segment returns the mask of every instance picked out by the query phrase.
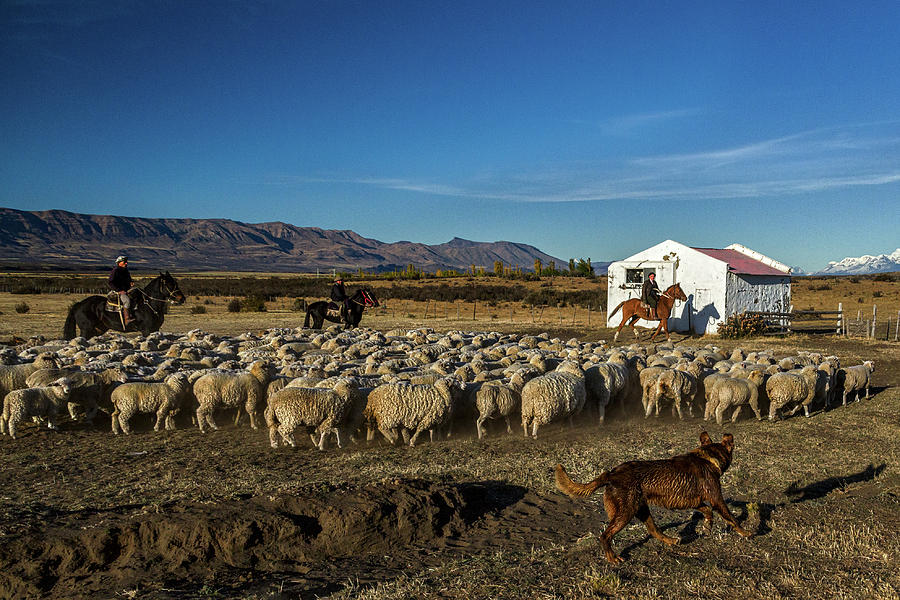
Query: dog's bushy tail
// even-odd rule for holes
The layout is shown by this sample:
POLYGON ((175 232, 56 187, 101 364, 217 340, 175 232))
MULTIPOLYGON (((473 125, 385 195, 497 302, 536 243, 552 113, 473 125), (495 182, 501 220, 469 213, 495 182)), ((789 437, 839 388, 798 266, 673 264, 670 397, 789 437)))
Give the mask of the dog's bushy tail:
POLYGON ((555 479, 557 488, 567 495, 573 498, 583 498, 588 497, 593 494, 596 490, 606 485, 607 481, 607 472, 603 472, 596 478, 587 484, 583 484, 572 481, 561 464, 557 464, 555 471, 555 479))

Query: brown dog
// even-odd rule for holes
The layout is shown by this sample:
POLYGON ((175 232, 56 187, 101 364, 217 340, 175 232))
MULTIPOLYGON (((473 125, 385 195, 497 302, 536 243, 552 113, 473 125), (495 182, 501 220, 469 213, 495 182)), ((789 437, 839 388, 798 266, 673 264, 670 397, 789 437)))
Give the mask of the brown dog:
POLYGON ((725 433, 721 443, 713 443, 705 430, 700 436, 701 446, 690 453, 663 460, 625 462, 609 471, 605 471, 587 485, 573 482, 560 464, 556 466, 555 475, 557 487, 571 497, 587 497, 605 485, 604 503, 610 522, 600 539, 608 561, 613 564, 623 562, 622 558, 613 552, 610 542, 612 537, 627 525, 635 516, 644 522, 650 534, 668 545, 678 544, 680 540, 663 534, 657 529, 649 509, 648 502, 668 508, 695 509, 703 513, 707 530, 711 529, 714 508, 741 536, 750 537, 752 533, 742 528, 728 509, 721 492, 720 477, 731 464, 734 444, 732 434, 725 433))

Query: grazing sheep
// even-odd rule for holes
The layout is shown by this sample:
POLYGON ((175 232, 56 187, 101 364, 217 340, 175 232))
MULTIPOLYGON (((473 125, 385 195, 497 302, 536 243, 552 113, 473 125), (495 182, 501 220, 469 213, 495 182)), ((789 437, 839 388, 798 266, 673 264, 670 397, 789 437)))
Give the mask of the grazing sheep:
POLYGON ((213 417, 213 412, 218 408, 244 408, 249 415, 252 429, 257 429, 257 409, 265 402, 268 383, 274 376, 274 368, 267 361, 255 361, 248 372, 235 374, 225 373, 208 373, 197 379, 193 385, 194 394, 199 404, 196 413, 197 424, 201 432, 205 432, 206 423, 213 429, 218 429, 213 417))
POLYGON ((164 425, 167 430, 175 430, 174 415, 178 413, 186 400, 190 390, 189 377, 184 373, 176 373, 168 376, 163 383, 142 382, 124 383, 113 390, 111 398, 114 409, 112 416, 112 431, 115 435, 121 432, 131 434, 129 422, 135 413, 156 413, 155 431, 160 431, 164 425))
POLYGON ((815 366, 806 366, 799 370, 777 373, 772 375, 768 380, 765 387, 770 402, 769 415, 769 420, 775 420, 782 408, 790 404, 797 404, 791 414, 795 414, 802 406, 806 412, 806 416, 810 416, 808 408, 816 396, 820 389, 824 389, 824 382, 827 375, 818 371, 815 366))
POLYGON ((726 377, 718 381, 711 391, 710 400, 707 404, 706 413, 714 412, 718 424, 722 426, 725 412, 730 408, 734 408, 731 420, 736 421, 744 405, 749 405, 756 415, 757 421, 762 419, 759 407, 759 389, 765 382, 765 374, 761 371, 752 371, 747 378, 739 377, 726 377))
POLYGON ((0 365, 0 397, 4 397, 10 392, 14 390, 26 388, 26 381, 28 376, 40 369, 56 369, 60 366, 55 354, 51 352, 45 352, 40 354, 30 363, 11 365, 0 365))
POLYGON ((842 386, 842 405, 846 406, 848 396, 856 392, 856 401, 860 401, 860 393, 864 388, 866 400, 870 397, 869 391, 871 376, 875 369, 874 361, 865 361, 862 365, 858 365, 839 369, 837 373, 838 385, 842 386))
POLYGON ((7 433, 15 440, 17 426, 23 421, 30 417, 42 418, 47 420, 49 428, 56 430, 56 416, 67 403, 71 389, 71 382, 65 378, 60 378, 48 386, 13 390, 5 395, 3 403, 3 410, 0 416, 0 433, 7 433))
POLYGON ((526 383, 521 394, 522 425, 526 438, 531 428, 531 436, 536 438, 539 426, 547 424, 559 419, 568 418, 571 426, 573 416, 583 408, 586 400, 586 391, 584 370, 576 363, 567 361, 560 364, 556 371, 534 378, 526 383))
POLYGON ((319 388, 286 387, 272 395, 264 414, 266 423, 269 429, 270 443, 273 448, 278 447, 278 435, 293 448, 296 444, 293 434, 297 427, 302 426, 315 429, 321 433, 317 445, 320 450, 324 450, 327 433, 334 432, 338 447, 342 447, 339 427, 346 422, 351 410, 353 387, 350 380, 344 379, 336 384, 333 389, 319 388))
POLYGON ((379 385, 370 392, 365 411, 367 421, 375 426, 392 445, 397 442, 399 429, 404 436, 404 442, 409 431, 414 432, 407 443, 414 447, 417 437, 427 429, 433 442, 433 429, 449 423, 456 403, 461 393, 460 385, 452 378, 444 378, 431 385, 421 385, 402 383, 379 385))

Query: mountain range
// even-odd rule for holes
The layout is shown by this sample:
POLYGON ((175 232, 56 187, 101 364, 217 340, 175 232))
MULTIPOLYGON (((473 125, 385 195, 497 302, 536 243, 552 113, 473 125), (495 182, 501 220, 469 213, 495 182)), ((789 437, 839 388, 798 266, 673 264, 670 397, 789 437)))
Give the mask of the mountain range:
POLYGON ((8 265, 40 268, 109 267, 119 253, 129 255, 133 269, 171 269, 205 271, 278 272, 355 271, 359 269, 377 272, 405 269, 411 264, 424 271, 449 270, 464 271, 474 265, 493 272, 495 261, 530 272, 538 258, 546 268, 552 262, 560 269, 568 267, 568 261, 553 257, 530 245, 506 241, 478 242, 455 238, 443 244, 430 245, 406 241, 387 243, 361 236, 351 230, 327 230, 314 227, 299 227, 281 222, 251 224, 225 219, 166 219, 80 214, 60 210, 26 211, 0 207, 0 261, 8 265))
POLYGON ((869 255, 864 255, 860 257, 848 257, 838 261, 829 262, 826 268, 814 274, 819 275, 859 275, 900 271, 900 247, 891 254, 869 255))

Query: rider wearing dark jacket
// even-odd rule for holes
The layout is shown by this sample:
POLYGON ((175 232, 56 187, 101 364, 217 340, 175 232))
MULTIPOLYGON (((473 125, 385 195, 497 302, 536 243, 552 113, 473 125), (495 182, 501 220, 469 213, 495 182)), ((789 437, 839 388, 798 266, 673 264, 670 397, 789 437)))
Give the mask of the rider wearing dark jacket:
POLYGON ((657 318, 656 310, 660 294, 660 290, 655 281, 655 273, 650 272, 647 279, 643 284, 641 300, 651 307, 650 318, 657 318))
POLYGON ((110 288, 116 292, 119 296, 124 313, 124 320, 126 324, 134 319, 131 310, 131 301, 127 293, 134 284, 127 266, 128 260, 127 256, 119 256, 116 260, 116 266, 111 272, 108 281, 110 288))
POLYGON ((342 278, 338 277, 334 282, 330 294, 330 298, 334 301, 342 306, 344 315, 349 315, 349 298, 344 287, 342 278))

